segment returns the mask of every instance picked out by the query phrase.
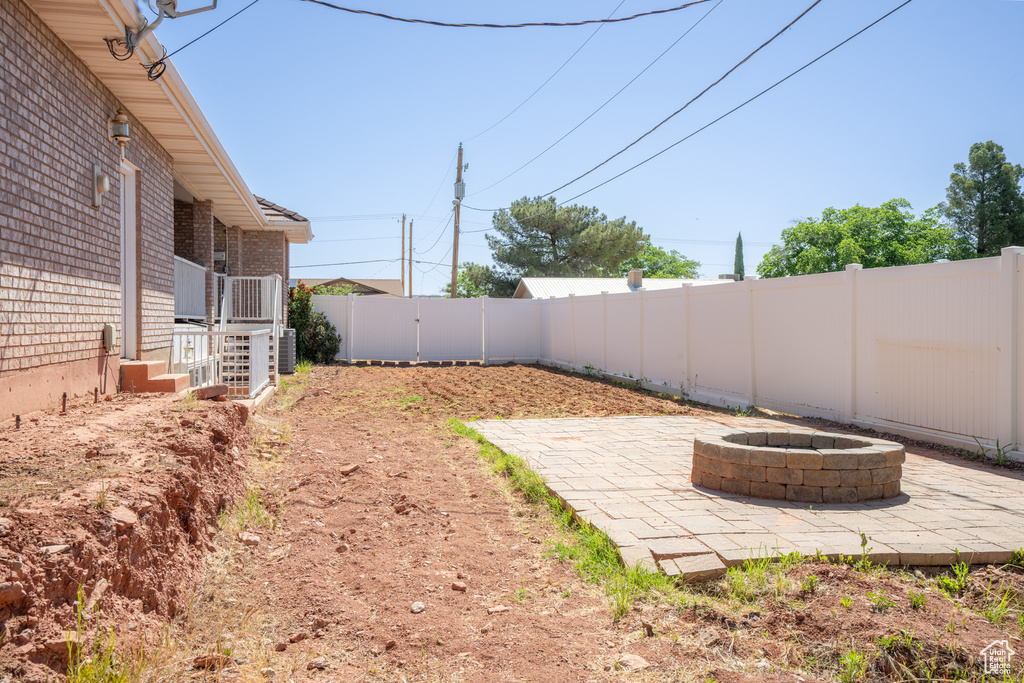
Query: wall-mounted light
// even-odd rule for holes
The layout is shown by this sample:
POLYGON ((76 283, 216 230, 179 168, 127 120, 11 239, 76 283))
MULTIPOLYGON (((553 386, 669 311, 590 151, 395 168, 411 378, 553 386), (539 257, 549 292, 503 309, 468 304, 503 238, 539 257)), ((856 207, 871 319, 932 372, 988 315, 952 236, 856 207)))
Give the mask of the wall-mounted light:
POLYGON ((99 164, 94 162, 93 166, 92 183, 92 207, 99 207, 101 200, 101 195, 110 191, 110 181, 109 176, 102 172, 99 164))
POLYGON ((109 135, 109 139, 116 142, 122 149, 122 153, 125 146, 130 140, 130 126, 128 117, 123 110, 119 109, 116 115, 108 122, 109 135))

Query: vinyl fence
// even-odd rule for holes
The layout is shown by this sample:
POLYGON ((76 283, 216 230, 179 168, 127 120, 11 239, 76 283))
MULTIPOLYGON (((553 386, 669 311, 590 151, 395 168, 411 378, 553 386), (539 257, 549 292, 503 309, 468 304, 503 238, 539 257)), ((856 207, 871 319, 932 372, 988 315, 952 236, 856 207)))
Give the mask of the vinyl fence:
POLYGON ((398 299, 314 296, 314 306, 333 322, 344 339, 339 359, 400 361, 471 360, 487 363, 534 362, 636 380, 642 386, 724 406, 750 405, 878 428, 955 445, 997 444, 1017 448, 1024 431, 1024 406, 1018 397, 1024 382, 1024 276, 1024 248, 1010 247, 999 257, 957 262, 865 270, 854 264, 843 272, 652 291, 540 300, 446 299, 398 299))

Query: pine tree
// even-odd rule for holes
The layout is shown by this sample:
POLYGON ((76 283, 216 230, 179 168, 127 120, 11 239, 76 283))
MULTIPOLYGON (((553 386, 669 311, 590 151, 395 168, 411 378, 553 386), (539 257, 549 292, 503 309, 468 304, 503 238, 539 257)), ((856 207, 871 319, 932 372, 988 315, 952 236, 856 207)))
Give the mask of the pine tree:
POLYGON ((743 251, 742 234, 738 233, 736 240, 735 248, 734 273, 740 276, 741 280, 745 276, 743 251))

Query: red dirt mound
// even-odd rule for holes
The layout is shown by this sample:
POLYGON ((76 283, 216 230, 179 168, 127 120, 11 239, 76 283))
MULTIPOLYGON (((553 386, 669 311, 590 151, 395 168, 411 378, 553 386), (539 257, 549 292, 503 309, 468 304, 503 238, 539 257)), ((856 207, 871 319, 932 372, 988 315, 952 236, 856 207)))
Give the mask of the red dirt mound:
POLYGON ((210 548, 219 511, 233 500, 243 486, 244 451, 248 440, 248 409, 236 403, 211 403, 189 410, 175 397, 118 396, 110 402, 72 407, 67 414, 37 414, 21 430, 5 429, 0 437, 0 596, 0 669, 27 681, 64 671, 68 653, 68 634, 77 624, 76 603, 80 589, 85 599, 83 610, 95 623, 116 620, 132 631, 137 620, 161 621, 183 609, 202 574, 203 553, 210 548))

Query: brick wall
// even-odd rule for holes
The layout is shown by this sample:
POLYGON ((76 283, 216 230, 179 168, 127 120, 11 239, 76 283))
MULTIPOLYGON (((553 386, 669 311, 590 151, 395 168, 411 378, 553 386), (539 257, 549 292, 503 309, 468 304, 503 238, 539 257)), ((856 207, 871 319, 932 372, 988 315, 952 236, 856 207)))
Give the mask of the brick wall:
POLYGON ((192 203, 174 199, 174 254, 189 261, 193 261, 193 207, 192 203))
POLYGON ((242 238, 243 268, 245 276, 264 276, 277 274, 282 277, 283 312, 287 312, 288 244, 283 233, 271 231, 242 231, 242 238))
MULTIPOLYGON (((0 17, 0 298, 0 383, 10 383, 12 395, 19 385, 11 376, 22 371, 64 363, 88 364, 88 387, 64 387, 71 393, 87 393, 104 375, 103 323, 116 324, 115 344, 120 339, 120 163, 117 145, 107 140, 107 122, 122 104, 21 0, 4 0, 0 17), (103 195, 100 208, 92 208, 92 165, 95 160, 111 180, 111 192, 103 195)), ((144 354, 169 347, 173 310, 173 197, 172 160, 130 113, 133 140, 127 146, 126 158, 142 170, 137 174, 141 325, 140 349, 144 354)), ((116 368, 120 347, 111 354, 116 368)), ((77 370, 66 375, 82 376, 77 370)))

